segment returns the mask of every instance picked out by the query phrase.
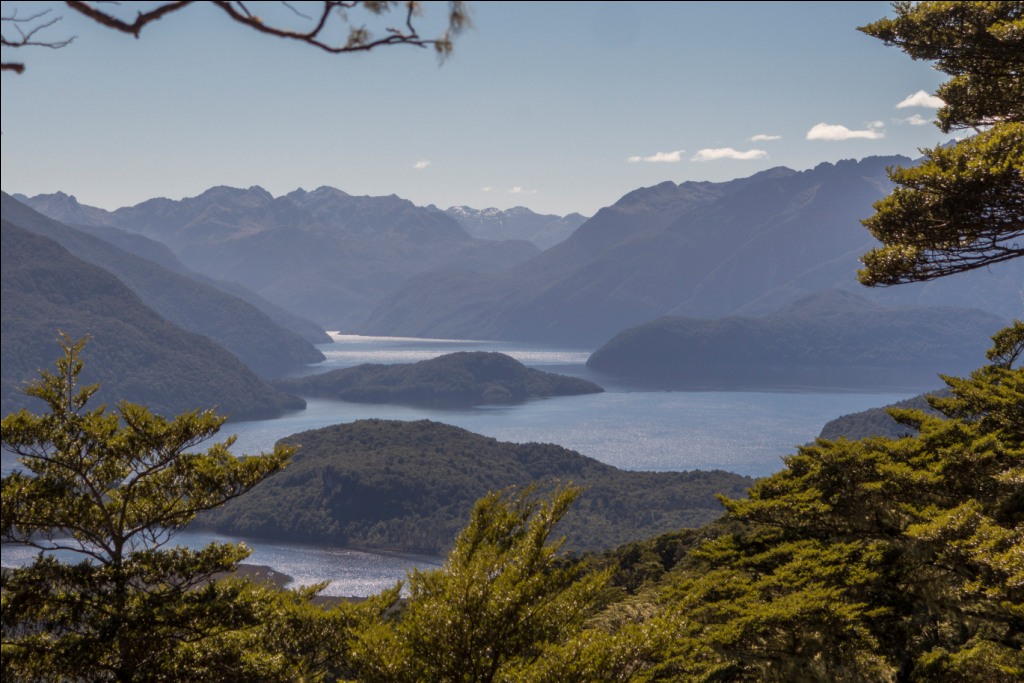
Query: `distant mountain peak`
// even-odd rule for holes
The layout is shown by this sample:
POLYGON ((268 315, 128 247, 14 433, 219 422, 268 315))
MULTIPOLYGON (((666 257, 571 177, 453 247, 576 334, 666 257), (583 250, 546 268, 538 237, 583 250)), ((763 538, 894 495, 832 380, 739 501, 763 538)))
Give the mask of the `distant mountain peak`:
POLYGON ((531 242, 540 248, 545 249, 565 239, 587 219, 576 212, 567 216, 547 215, 539 214, 524 206, 517 206, 504 210, 493 207, 477 209, 464 205, 448 207, 445 213, 460 223, 464 230, 475 238, 493 240, 525 240, 531 242))

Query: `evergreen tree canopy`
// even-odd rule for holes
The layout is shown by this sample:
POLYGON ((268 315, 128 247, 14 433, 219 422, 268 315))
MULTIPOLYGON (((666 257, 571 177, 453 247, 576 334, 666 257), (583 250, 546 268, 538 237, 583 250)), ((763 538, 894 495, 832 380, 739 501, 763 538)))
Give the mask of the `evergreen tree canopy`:
POLYGON ((1017 681, 1024 677, 1024 368, 1011 367, 1024 341, 1024 326, 1019 321, 996 337, 991 364, 964 378, 945 378, 952 395, 930 400, 938 415, 907 409, 892 409, 893 417, 920 432, 901 439, 820 440, 786 459, 786 469, 757 483, 745 500, 724 500, 730 519, 739 526, 697 549, 671 583, 665 604, 676 613, 685 633, 662 670, 689 680, 971 681, 1017 681))
POLYGON ((122 402, 115 413, 85 407, 98 386, 78 386, 83 341, 74 343, 64 336, 56 373, 45 371, 25 392, 46 402, 50 412, 39 417, 23 410, 2 420, 2 448, 17 454, 24 469, 2 479, 2 541, 26 544, 41 551, 34 562, 26 567, 4 571, 2 587, 2 630, 5 673, 21 679, 64 679, 70 671, 83 680, 143 680, 175 668, 181 646, 260 621, 257 605, 245 599, 244 583, 211 581, 215 574, 234 570, 250 552, 239 544, 212 544, 200 550, 163 547, 200 511, 211 509, 243 493, 286 465, 292 450, 283 446, 266 455, 237 458, 229 451, 233 438, 198 453, 195 448, 215 435, 225 420, 211 411, 186 413, 169 421, 138 405, 122 402), (75 564, 53 554, 61 550, 81 559, 75 564))
POLYGON ((893 168, 889 176, 898 186, 891 195, 875 204, 875 214, 862 222, 883 245, 865 255, 859 280, 866 285, 887 285, 926 280, 991 265, 1024 255, 1024 34, 1024 2, 895 2, 896 16, 864 26, 860 30, 902 49, 913 58, 935 61, 935 67, 953 77, 936 91, 945 104, 938 112, 938 127, 944 131, 974 128, 978 134, 952 145, 922 151, 925 159, 913 169, 893 168))

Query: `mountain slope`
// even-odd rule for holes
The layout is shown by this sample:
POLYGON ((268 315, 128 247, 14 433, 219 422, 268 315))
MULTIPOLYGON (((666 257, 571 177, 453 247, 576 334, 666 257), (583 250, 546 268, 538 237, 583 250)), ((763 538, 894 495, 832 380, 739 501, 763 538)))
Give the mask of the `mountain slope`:
POLYGON ((445 212, 456 220, 474 238, 493 240, 527 240, 542 249, 546 249, 568 238, 587 218, 577 213, 564 216, 538 214, 525 207, 519 206, 504 210, 489 208, 480 210, 465 206, 449 207, 445 212))
POLYGON ((619 334, 592 354, 586 365, 596 371, 660 387, 862 387, 927 388, 938 383, 938 373, 963 374, 984 363, 984 353, 992 334, 1006 323, 1002 319, 979 310, 944 307, 921 307, 883 308, 848 292, 833 290, 806 298, 764 318, 730 317, 711 320, 672 316, 660 318, 619 334))
MULTIPOLYGON (((277 326, 267 315, 240 299, 208 285, 162 267, 150 260, 122 250, 108 242, 47 218, 4 193, 0 199, 3 217, 18 226, 57 241, 82 259, 115 274, 146 304, 167 320, 189 331, 204 334, 232 352, 257 373, 266 377, 279 376, 307 364, 322 361, 324 355, 295 333, 277 326)), ((148 249, 159 256, 158 248, 148 249)))
POLYGON ((504 269, 538 254, 538 248, 524 241, 473 240, 452 218, 437 210, 418 207, 399 197, 357 197, 327 186, 308 193, 300 189, 276 198, 258 186, 246 189, 214 187, 196 197, 176 201, 160 198, 101 214, 91 207, 69 208, 51 195, 28 198, 30 205, 45 210, 72 212, 78 218, 126 229, 166 243, 188 267, 216 279, 240 283, 287 310, 310 319, 326 329, 349 329, 363 320, 381 298, 412 275, 437 268, 454 268, 484 272, 504 269))
POLYGON ((287 395, 263 382, 233 355, 204 336, 189 333, 169 323, 147 307, 112 274, 73 256, 56 242, 2 220, 2 302, 0 306, 0 398, 4 415, 23 406, 35 411, 42 407, 37 400, 22 395, 18 388, 38 376, 38 369, 51 367, 60 352, 56 339, 59 330, 76 339, 89 334, 92 339, 82 354, 86 364, 82 379, 84 383, 99 382, 102 386, 96 397, 97 402, 123 400, 141 403, 160 414, 168 416, 195 409, 217 408, 220 413, 239 418, 269 417, 304 406, 303 400, 287 395))
MULTIPOLYGON (((584 223, 571 237, 529 261, 501 273, 482 275, 450 272, 420 275, 403 285, 376 309, 360 331, 369 334, 529 340, 594 347, 627 328, 667 314, 711 318, 735 314, 764 315, 806 295, 837 287, 864 290, 854 280, 859 258, 874 242, 859 222, 889 189, 886 166, 911 162, 903 157, 874 157, 858 161, 845 161, 800 172, 778 168, 724 183, 668 182, 631 192, 584 223)), ((1013 262, 988 272, 966 273, 963 277, 866 293, 874 301, 905 305, 920 303, 979 306, 1005 317, 1017 316, 1024 306, 1024 262, 1013 262)))

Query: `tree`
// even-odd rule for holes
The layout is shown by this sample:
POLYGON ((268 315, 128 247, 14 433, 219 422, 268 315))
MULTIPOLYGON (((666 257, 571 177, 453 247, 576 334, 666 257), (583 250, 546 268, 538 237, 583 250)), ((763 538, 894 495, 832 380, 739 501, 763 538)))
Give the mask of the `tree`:
POLYGON ((198 551, 165 545, 199 513, 237 497, 286 465, 293 449, 278 446, 272 453, 238 458, 229 451, 233 438, 199 452, 194 449, 215 435, 225 420, 209 411, 187 413, 169 421, 138 405, 122 402, 114 413, 85 407, 98 385, 78 386, 85 339, 75 342, 64 336, 56 373, 45 371, 25 392, 46 402, 50 413, 36 417, 24 410, 2 419, 2 448, 17 454, 25 472, 16 471, 2 479, 2 542, 26 544, 41 551, 31 566, 4 571, 2 585, 2 637, 5 674, 20 679, 63 679, 71 672, 81 679, 129 681, 154 678, 159 672, 175 670, 184 646, 260 622, 266 616, 258 597, 244 581, 213 581, 215 574, 233 571, 250 552, 242 545, 213 543, 198 551), (62 561, 67 554, 80 559, 77 563, 62 561))
POLYGON ((890 178, 898 185, 891 195, 875 204, 875 214, 862 222, 883 245, 865 255, 859 276, 862 284, 883 286, 925 280, 984 267, 1024 255, 1024 2, 895 2, 895 18, 885 18, 859 29, 903 50, 913 58, 936 61, 935 67, 953 77, 936 91, 945 104, 938 112, 938 127, 944 132, 974 128, 977 134, 955 144, 922 151, 924 159, 917 167, 890 169, 890 178))
POLYGON ((1020 322, 995 336, 992 363, 963 378, 945 377, 951 396, 929 399, 938 416, 914 410, 891 410, 892 416, 920 433, 900 439, 822 440, 787 458, 785 470, 757 482, 746 500, 724 500, 731 521, 739 525, 701 547, 675 577, 666 599, 684 631, 664 669, 688 680, 1019 681, 1024 671, 1024 368, 1013 368, 1024 334, 1020 322))
POLYGON ((413 571, 409 577, 409 597, 397 620, 368 630, 353 646, 360 681, 450 681, 479 682, 525 680, 531 677, 527 672, 550 649, 567 644, 581 630, 585 619, 596 612, 608 574, 590 572, 578 563, 560 562, 555 554, 561 543, 548 543, 548 538, 579 492, 571 489, 555 494, 549 502, 541 503, 530 499, 529 491, 509 496, 494 492, 477 502, 443 569, 432 571, 413 571))
MULTIPOLYGON (((415 22, 421 11, 420 3, 413 0, 397 1, 356 0, 323 0, 314 4, 317 10, 310 15, 302 13, 290 3, 282 2, 275 8, 268 8, 268 3, 260 2, 258 13, 252 3, 236 0, 215 0, 201 4, 214 6, 223 12, 230 20, 260 33, 305 44, 332 54, 368 51, 378 47, 393 45, 409 45, 434 48, 441 59, 451 54, 454 38, 470 23, 464 3, 459 1, 449 2, 447 28, 437 38, 425 38, 419 35, 415 22), (363 24, 350 23, 350 14, 358 10, 373 19, 397 10, 402 16, 402 24, 384 27, 382 35, 374 34, 363 24)), ((197 3, 187 0, 159 3, 153 7, 130 14, 102 7, 105 3, 70 0, 64 3, 68 8, 102 26, 138 37, 147 26, 197 3)), ((61 48, 74 39, 43 40, 41 34, 55 25, 61 17, 51 16, 49 10, 35 11, 20 17, 16 9, 2 16, 2 22, 6 30, 0 38, 0 45, 7 48, 38 47, 61 48)), ((0 69, 22 73, 26 67, 22 62, 3 61, 0 69)))

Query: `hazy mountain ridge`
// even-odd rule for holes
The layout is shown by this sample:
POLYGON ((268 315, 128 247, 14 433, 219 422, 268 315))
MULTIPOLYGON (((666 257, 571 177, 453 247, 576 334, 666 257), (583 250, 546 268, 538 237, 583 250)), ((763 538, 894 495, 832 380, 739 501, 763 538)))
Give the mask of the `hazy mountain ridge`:
POLYGON ((76 197, 60 192, 48 195, 41 195, 31 198, 21 194, 14 194, 14 198, 49 218, 102 239, 123 250, 154 262, 169 270, 210 285, 226 293, 242 299, 265 313, 280 326, 298 334, 311 344, 328 343, 330 338, 321 327, 272 303, 251 290, 237 283, 219 280, 187 268, 165 243, 117 227, 111 223, 110 212, 78 203, 76 197))
MULTIPOLYGON (((307 341, 295 333, 280 327, 264 313, 236 296, 163 267, 152 261, 125 251, 106 241, 52 220, 5 194, 1 197, 3 217, 19 227, 55 240, 80 258, 114 274, 146 304, 162 317, 186 330, 207 336, 233 353, 259 375, 269 377, 280 376, 306 364, 322 361, 324 356, 307 341)), ((159 257, 162 253, 158 246, 137 244, 159 257)))
POLYGON ((436 405, 476 405, 520 402, 532 398, 600 393, 603 389, 590 381, 529 368, 513 358, 502 353, 477 351, 452 353, 415 363, 390 364, 365 364, 306 377, 278 381, 276 385, 286 391, 304 396, 322 396, 362 403, 396 403, 436 405))
POLYGON ((1007 322, 998 317, 975 309, 928 307, 883 308, 849 292, 834 290, 807 297, 772 315, 761 318, 734 317, 703 319, 669 316, 624 331, 593 353, 586 365, 596 371, 660 387, 768 387, 779 388, 864 386, 900 388, 938 384, 938 373, 965 374, 984 363, 989 337, 1007 322))
POLYGON ((525 207, 519 206, 504 210, 492 207, 481 210, 462 205, 450 207, 444 211, 457 220, 466 231, 475 238, 494 240, 527 240, 543 250, 551 247, 569 237, 587 218, 578 213, 573 213, 563 216, 536 213, 525 207))
MULTIPOLYGON (((187 266, 216 279, 240 283, 287 310, 313 320, 326 329, 349 329, 364 319, 379 299, 410 276, 433 269, 501 270, 538 254, 538 248, 524 241, 501 242, 472 239, 454 219, 439 211, 418 207, 399 197, 357 197, 327 186, 308 192, 300 189, 276 198, 258 186, 246 189, 215 187, 195 197, 178 200, 158 198, 108 212, 81 206, 72 212, 76 218, 119 227, 166 243, 187 266)), ((44 195, 27 199, 29 204, 47 210, 71 212, 66 203, 44 195)))
POLYGON ((115 275, 75 257, 55 241, 2 220, 2 319, 0 348, 3 414, 25 407, 38 412, 43 404, 20 393, 24 383, 37 378, 39 368, 51 368, 60 351, 56 338, 59 330, 76 339, 88 334, 91 338, 84 352, 83 383, 100 382, 101 388, 95 400, 113 405, 115 401, 125 400, 142 404, 165 416, 214 407, 222 414, 250 418, 270 417, 305 406, 301 399, 285 394, 262 381, 232 354, 204 336, 183 331, 148 308, 115 275))
MULTIPOLYGON (((52 194, 29 199, 51 210, 120 227, 167 241, 185 263, 211 277, 240 282, 283 308, 317 321, 321 327, 361 334, 520 340, 595 348, 623 330, 666 315, 706 318, 766 315, 808 295, 837 287, 860 292, 875 302, 893 305, 937 305, 978 306, 1007 319, 1024 312, 1024 264, 1019 261, 932 282, 869 291, 855 282, 860 257, 876 244, 860 221, 891 188, 885 168, 913 163, 906 157, 871 157, 823 164, 803 172, 781 167, 725 182, 666 182, 632 191, 585 222, 565 240, 540 253, 528 242, 473 240, 452 216, 433 207, 418 207, 399 197, 355 197, 328 186, 275 198, 261 188, 214 187, 196 197, 176 201, 159 198, 104 214, 52 194)), ((453 213, 504 220, 511 212, 452 207, 453 213)))
POLYGON ((360 330, 364 333, 528 340, 596 347, 622 330, 667 314, 711 318, 736 314, 763 315, 810 294, 837 287, 861 291, 874 301, 902 305, 922 303, 980 306, 1009 319, 1024 309, 1024 264, 1015 262, 934 282, 870 291, 855 282, 858 260, 875 242, 859 221, 872 213, 871 204, 890 190, 885 167, 912 161, 904 157, 871 157, 864 160, 822 164, 804 172, 779 167, 726 183, 667 182, 633 191, 583 224, 570 238, 506 272, 484 275, 427 274, 412 279, 383 302, 360 330))

